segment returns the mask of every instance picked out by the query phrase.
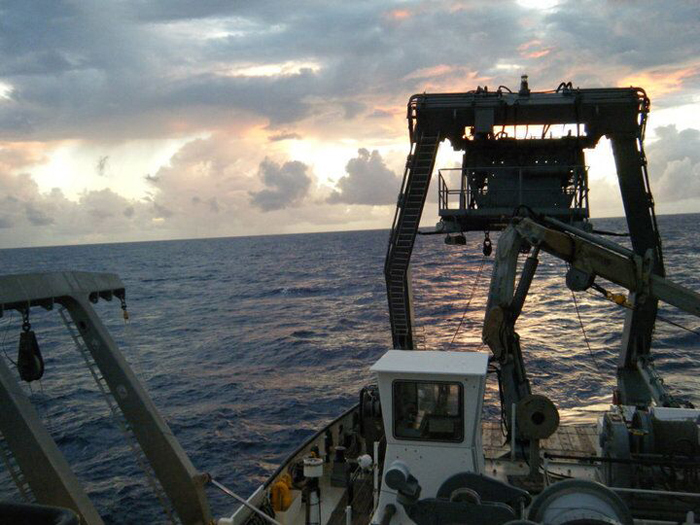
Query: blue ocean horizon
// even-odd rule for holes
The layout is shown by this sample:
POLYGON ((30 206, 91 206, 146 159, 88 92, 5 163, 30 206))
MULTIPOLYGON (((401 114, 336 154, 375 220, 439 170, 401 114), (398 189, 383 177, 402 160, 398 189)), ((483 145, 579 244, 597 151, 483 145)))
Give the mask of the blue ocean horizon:
MULTIPOLYGON (((26 250, 50 248, 63 248, 83 246, 119 245, 126 244, 161 243, 206 240, 239 239, 248 238, 253 239, 257 238, 276 237, 290 237, 304 235, 320 235, 344 233, 375 232, 379 232, 383 231, 389 234, 391 228, 374 228, 370 229, 350 230, 333 230, 313 232, 277 233, 271 233, 248 235, 242 235, 216 236, 210 237, 206 236, 186 238, 155 239, 153 240, 123 240, 99 242, 78 243, 70 244, 53 244, 37 246, 15 246, 0 248, 0 252, 14 250, 26 250)), ((601 221, 619 221, 623 224, 625 219, 622 215, 618 217, 600 217, 590 219, 594 223, 601 221)), ((657 217, 677 217, 699 215, 698 213, 679 213, 675 214, 657 214, 657 217)), ((431 228, 422 225, 420 230, 425 231, 431 228)))
MULTIPOLYGON (((100 303, 95 307, 195 466, 240 493, 250 495, 303 439, 357 401, 359 390, 373 380, 368 367, 391 347, 383 268, 389 230, 358 231, 0 249, 3 274, 72 270, 118 273, 126 287, 131 322, 125 326, 118 301, 100 303)), ((31 321, 44 354, 46 372, 42 382, 23 387, 107 523, 163 522, 165 518, 72 343, 55 313, 34 309, 31 321)), ((576 294, 591 349, 589 353, 568 288, 564 284, 565 263, 543 254, 534 285, 516 329, 521 335, 524 356, 534 391, 552 397, 567 421, 588 421, 610 404, 625 311, 594 294, 576 294)), ((479 337, 493 258, 488 258, 480 274, 482 234, 468 234, 466 246, 445 246, 442 236, 419 236, 413 258, 414 298, 418 340, 421 348, 486 351, 479 337), (464 310, 473 288, 476 292, 468 310, 464 310)), ((700 406, 698 335, 659 320, 655 333, 654 353, 658 369, 674 393, 700 406)), ((699 214, 659 216, 668 278, 699 292, 700 256, 699 214)), ((17 312, 6 312, 0 323, 1 359, 15 359, 21 321, 17 312)), ((207 491, 215 516, 230 515, 237 504, 211 487, 207 491)), ((664 304, 661 316, 693 330, 700 330, 700 321, 664 304)), ((497 387, 490 377, 484 417, 497 418, 497 387)), ((0 468, 0 498, 17 500, 18 494, 6 472, 0 468)), ((591 220, 597 229, 626 232, 623 218, 591 220)))

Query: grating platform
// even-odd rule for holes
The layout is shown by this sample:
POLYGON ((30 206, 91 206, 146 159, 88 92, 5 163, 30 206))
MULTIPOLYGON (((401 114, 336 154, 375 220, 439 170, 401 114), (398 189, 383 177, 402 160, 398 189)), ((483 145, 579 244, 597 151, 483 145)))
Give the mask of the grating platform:
MULTIPOLYGON (((554 454, 559 454, 589 456, 597 454, 596 443, 598 439, 597 428, 595 423, 574 425, 563 425, 549 438, 542 441, 540 445, 542 450, 554 454)), ((488 421, 482 424, 482 437, 485 458, 496 459, 510 454, 510 446, 502 432, 500 423, 488 421)))

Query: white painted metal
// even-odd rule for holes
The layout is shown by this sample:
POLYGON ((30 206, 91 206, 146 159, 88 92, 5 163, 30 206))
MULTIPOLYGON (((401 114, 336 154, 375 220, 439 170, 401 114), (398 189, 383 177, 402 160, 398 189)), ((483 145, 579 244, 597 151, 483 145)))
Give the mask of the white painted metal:
MULTIPOLYGON (((248 501, 239 496, 229 489, 212 478, 211 483, 228 495, 232 497, 265 520, 269 522, 273 525, 281 525, 278 521, 264 513, 248 501)), ((218 522, 219 525, 228 525, 234 523, 234 517, 221 519, 218 522)))
POLYGON ((303 459, 303 468, 304 476, 308 478, 318 478, 322 477, 323 473, 323 466, 324 462, 322 458, 308 457, 303 459))
MULTIPOLYGON (((400 350, 389 350, 369 369, 373 372, 378 373, 411 374, 428 374, 432 376, 478 376, 485 372, 488 361, 488 354, 483 352, 458 352, 436 351, 416 351, 412 352, 400 350)), ((446 380, 441 377, 440 380, 446 380)))
MULTIPOLYGON (((481 433, 481 415, 489 354, 474 352, 402 351, 390 350, 370 369, 377 374, 387 443, 384 472, 393 461, 399 459, 407 465, 412 475, 417 478, 422 488, 421 498, 435 497, 441 484, 453 474, 465 471, 483 473, 484 461, 481 433), (393 430, 394 417, 392 393, 393 383, 397 380, 433 381, 461 383, 463 391, 464 429, 462 442, 419 441, 395 438, 393 430)), ((378 524, 388 503, 395 505, 397 510, 391 525, 398 525, 412 522, 406 515, 402 505, 396 502, 396 494, 382 479, 378 506, 372 521, 378 524)))

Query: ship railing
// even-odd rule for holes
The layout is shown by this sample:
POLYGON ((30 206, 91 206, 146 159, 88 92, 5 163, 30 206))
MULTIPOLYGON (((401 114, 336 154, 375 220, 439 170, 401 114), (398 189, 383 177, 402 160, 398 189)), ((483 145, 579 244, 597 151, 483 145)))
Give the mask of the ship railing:
POLYGON ((388 269, 388 264, 391 257, 391 253, 398 234, 398 229, 397 227, 402 205, 403 196, 405 191, 412 163, 416 148, 416 143, 412 141, 410 151, 405 164, 403 177, 392 222, 388 244, 388 249, 385 261, 385 273, 388 269))
POLYGON ((514 166, 493 166, 458 168, 443 168, 438 171, 438 200, 440 212, 479 210, 485 212, 492 210, 514 209, 519 206, 527 206, 533 209, 559 209, 563 212, 571 209, 588 210, 588 200, 587 167, 580 165, 555 165, 514 166), (456 188, 448 186, 448 181, 453 184, 456 178, 460 179, 456 188), (554 175, 561 175, 560 181, 554 175))

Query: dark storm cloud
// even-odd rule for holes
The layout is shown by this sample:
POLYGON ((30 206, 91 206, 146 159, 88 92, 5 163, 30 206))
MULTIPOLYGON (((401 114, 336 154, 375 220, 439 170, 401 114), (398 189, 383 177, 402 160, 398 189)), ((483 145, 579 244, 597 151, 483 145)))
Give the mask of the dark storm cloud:
POLYGON ((266 188, 257 192, 249 192, 251 204, 265 212, 278 210, 299 205, 309 191, 312 181, 308 171, 308 166, 298 161, 285 162, 282 166, 266 158, 259 166, 259 176, 266 188))
POLYGON ((303 2, 206 2, 143 0, 108 2, 94 0, 82 2, 6 2, 0 18, 0 79, 13 87, 11 102, 0 101, 0 133, 6 137, 119 136, 133 137, 166 134, 170 120, 187 121, 194 130, 224 124, 242 111, 269 120, 273 126, 295 122, 336 107, 350 120, 368 111, 370 99, 404 100, 410 93, 435 86, 441 79, 453 89, 472 89, 476 81, 469 73, 498 78, 494 81, 515 83, 521 67, 534 73, 533 86, 550 87, 563 78, 607 84, 620 65, 636 68, 685 63, 695 57, 700 41, 695 25, 700 16, 700 5, 692 1, 669 4, 646 2, 564 2, 549 14, 536 13, 510 2, 404 2, 379 4, 368 0, 349 3, 303 2), (283 63, 299 64, 297 69, 267 76, 242 76, 235 71, 248 65, 273 65, 283 63), (440 74, 430 69, 442 65, 440 74))
MULTIPOLYGON (((296 121, 305 117, 310 113, 311 107, 304 101, 305 97, 317 94, 317 76, 310 69, 302 69, 296 74, 280 77, 230 77, 208 74, 193 77, 171 87, 170 93, 164 95, 158 103, 163 108, 185 108, 194 103, 208 106, 224 108, 228 111, 237 108, 266 117, 274 124, 279 124, 296 121)), ((235 118, 233 113, 230 117, 235 118)))
POLYGON ((563 55, 574 64, 585 62, 592 56, 606 57, 609 65, 624 65, 639 69, 685 62, 696 55, 700 39, 695 26, 700 17, 700 3, 684 1, 665 4, 650 1, 632 2, 602 2, 587 0, 564 3, 554 12, 546 17, 547 33, 552 36, 551 44, 565 50, 563 55))
POLYGON ((400 179, 390 170, 386 166, 380 154, 375 150, 370 153, 367 149, 359 149, 357 157, 348 162, 346 168, 347 175, 341 178, 336 185, 336 189, 328 198, 328 203, 338 203, 372 205, 382 205, 395 203, 400 187, 400 179))
POLYGON ((405 78, 413 71, 438 64, 468 64, 475 70, 493 64, 493 58, 513 49, 521 35, 518 9, 502 9, 478 3, 463 11, 451 11, 448 4, 416 9, 415 16, 394 20, 389 4, 384 10, 371 1, 348 4, 302 3, 257 3, 233 7, 227 2, 204 3, 143 1, 112 3, 96 2, 47 2, 40 7, 34 2, 15 2, 6 7, 0 34, 0 79, 14 87, 12 102, 0 104, 0 131, 6 136, 54 137, 64 135, 93 137, 96 129, 103 134, 137 136, 163 131, 169 119, 234 119, 236 109, 266 118, 274 125, 297 121, 329 106, 338 106, 349 119, 366 110, 362 99, 383 91, 402 96, 425 85, 425 79, 405 78), (293 72, 270 76, 239 76, 234 71, 246 64, 273 64, 290 62, 302 64, 293 72), (303 63, 315 63, 314 69, 303 69, 303 63), (213 25, 211 38, 205 38, 209 25, 213 25))

